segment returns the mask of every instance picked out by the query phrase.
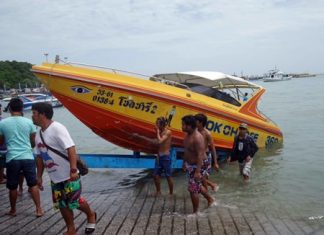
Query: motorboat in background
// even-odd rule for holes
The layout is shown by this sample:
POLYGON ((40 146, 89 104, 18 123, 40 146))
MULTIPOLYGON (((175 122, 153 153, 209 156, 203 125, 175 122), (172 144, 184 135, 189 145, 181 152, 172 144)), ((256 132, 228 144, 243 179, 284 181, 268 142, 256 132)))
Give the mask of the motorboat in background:
POLYGON ((282 73, 284 72, 277 70, 279 69, 273 69, 275 70, 271 70, 264 76, 263 81, 266 82, 271 82, 284 81, 291 80, 292 78, 292 76, 288 74, 282 73))
MULTIPOLYGON (((28 94, 21 94, 16 97, 19 97, 23 102, 24 111, 29 110, 31 110, 31 108, 34 103, 45 102, 52 104, 53 108, 57 107, 61 107, 63 106, 61 102, 56 98, 53 96, 48 94, 38 93, 32 93, 28 94)), ((8 104, 12 98, 13 97, 8 97, 3 99, 2 100, 3 106, 5 107, 4 109, 5 113, 7 111, 6 109, 8 104)))
POLYGON ((148 77, 137 74, 120 71, 103 67, 86 65, 78 63, 68 63, 60 64, 58 58, 55 63, 45 63, 33 66, 32 71, 53 95, 59 99, 66 108, 95 133, 110 142, 130 150, 147 153, 156 153, 157 148, 138 135, 156 139, 155 125, 156 119, 161 116, 167 118, 173 138, 171 143, 175 147, 182 147, 184 135, 181 124, 181 117, 190 114, 205 113, 208 118, 206 127, 211 133, 215 144, 218 150, 231 151, 233 144, 234 137, 238 132, 238 128, 241 122, 248 123, 250 134, 261 148, 274 143, 283 143, 283 134, 278 126, 263 114, 258 111, 257 106, 260 98, 266 90, 261 86, 237 77, 218 72, 189 72, 160 74, 148 77), (249 90, 249 99, 243 102, 243 94, 249 90))

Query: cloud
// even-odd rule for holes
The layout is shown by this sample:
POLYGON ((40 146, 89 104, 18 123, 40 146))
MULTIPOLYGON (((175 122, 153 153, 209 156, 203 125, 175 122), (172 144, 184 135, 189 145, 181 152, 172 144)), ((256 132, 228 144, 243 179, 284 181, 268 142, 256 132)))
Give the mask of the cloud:
POLYGON ((188 0, 164 1, 143 0, 133 1, 114 0, 108 1, 101 0, 85 1, 42 1, 38 0, 30 1, 6 0, 0 2, 0 60, 13 59, 38 63, 44 59, 43 52, 49 52, 52 59, 56 53, 68 57, 70 60, 109 66, 149 73, 203 69, 224 71, 228 73, 244 71, 251 73, 262 73, 276 65, 286 71, 291 72, 298 70, 320 72, 322 68, 319 62, 324 60, 322 47, 324 20, 324 3, 318 0, 251 0, 233 1, 218 0, 212 1, 202 0, 198 1, 188 0), (296 60, 296 56, 309 59, 306 61, 296 60))

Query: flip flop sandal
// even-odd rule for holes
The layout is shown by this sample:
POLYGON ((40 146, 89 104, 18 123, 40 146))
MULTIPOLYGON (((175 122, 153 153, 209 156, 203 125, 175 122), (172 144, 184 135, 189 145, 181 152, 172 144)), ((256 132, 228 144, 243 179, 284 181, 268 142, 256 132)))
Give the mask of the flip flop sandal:
MULTIPOLYGON (((96 223, 87 223, 86 226, 85 230, 85 234, 92 234, 95 230, 96 223)), ((95 211, 95 221, 97 221, 97 214, 95 211)))

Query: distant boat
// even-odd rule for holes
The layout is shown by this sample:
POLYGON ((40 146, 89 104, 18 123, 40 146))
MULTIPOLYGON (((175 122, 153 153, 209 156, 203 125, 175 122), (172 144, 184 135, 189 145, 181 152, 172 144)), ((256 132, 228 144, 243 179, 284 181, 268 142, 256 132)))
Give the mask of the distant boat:
MULTIPOLYGON (((45 102, 51 103, 53 107, 59 107, 63 106, 61 102, 58 99, 51 95, 39 93, 29 93, 31 94, 26 94, 18 95, 18 96, 23 102, 24 107, 23 109, 24 111, 29 110, 31 110, 31 108, 34 103, 45 102)), ((13 97, 8 97, 1 100, 3 101, 1 102, 5 103, 5 107, 4 111, 8 111, 6 109, 8 104, 12 98, 13 97)))
POLYGON ((291 80, 292 76, 288 74, 286 74, 276 69, 272 70, 270 70, 269 73, 264 76, 263 81, 266 82, 271 82, 284 81, 291 80))

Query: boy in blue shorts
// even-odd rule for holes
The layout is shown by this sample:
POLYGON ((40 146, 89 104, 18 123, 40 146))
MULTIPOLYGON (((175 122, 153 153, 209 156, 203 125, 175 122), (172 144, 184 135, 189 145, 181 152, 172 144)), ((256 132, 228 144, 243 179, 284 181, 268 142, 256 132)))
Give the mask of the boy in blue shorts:
POLYGON ((159 117, 156 121, 156 138, 154 139, 148 138, 144 136, 141 136, 137 134, 134 134, 134 137, 137 137, 147 141, 152 144, 157 145, 158 152, 155 163, 155 168, 153 173, 154 183, 155 181, 156 191, 155 196, 161 196, 161 185, 160 178, 164 172, 168 183, 169 189, 169 194, 172 195, 173 193, 173 180, 171 176, 172 171, 171 166, 170 150, 171 148, 172 134, 168 127, 168 123, 167 119, 163 117, 159 117))

